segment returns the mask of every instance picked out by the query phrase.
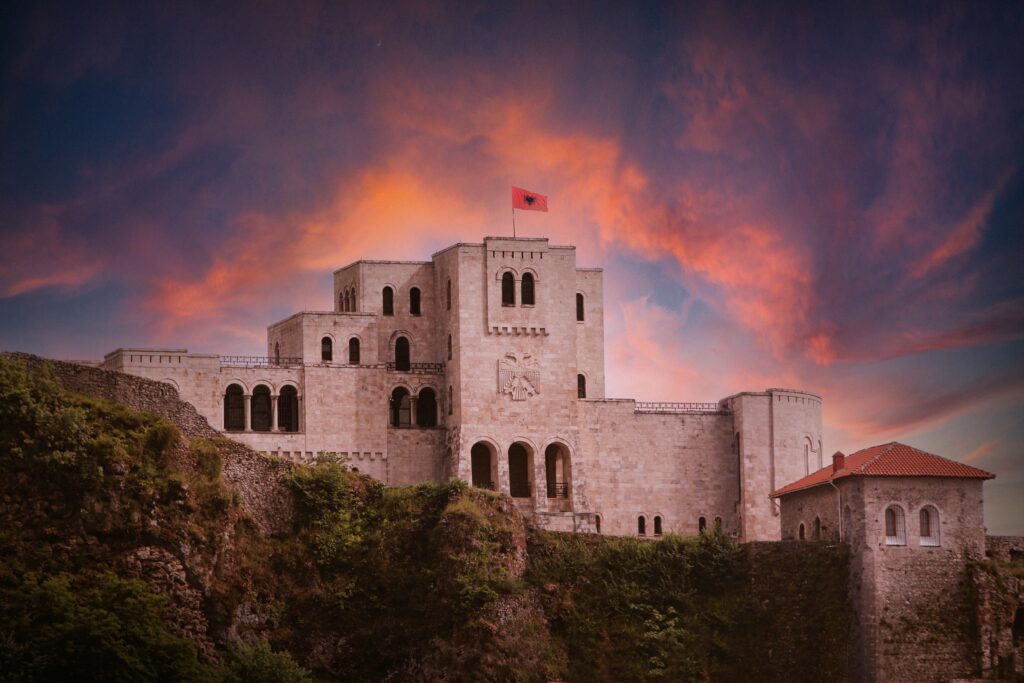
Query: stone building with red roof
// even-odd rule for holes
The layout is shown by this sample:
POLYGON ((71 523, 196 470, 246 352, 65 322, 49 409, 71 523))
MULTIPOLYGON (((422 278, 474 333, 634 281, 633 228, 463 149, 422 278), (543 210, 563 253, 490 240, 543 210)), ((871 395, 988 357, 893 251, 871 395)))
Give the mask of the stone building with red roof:
POLYGON ((979 669, 980 652, 977 623, 978 598, 970 580, 969 563, 985 558, 986 538, 983 515, 983 481, 994 478, 991 473, 896 442, 863 449, 849 456, 836 452, 832 464, 774 491, 771 497, 779 501, 783 540, 843 542, 849 548, 851 592, 856 609, 859 679, 870 681, 947 680, 969 677, 979 669))

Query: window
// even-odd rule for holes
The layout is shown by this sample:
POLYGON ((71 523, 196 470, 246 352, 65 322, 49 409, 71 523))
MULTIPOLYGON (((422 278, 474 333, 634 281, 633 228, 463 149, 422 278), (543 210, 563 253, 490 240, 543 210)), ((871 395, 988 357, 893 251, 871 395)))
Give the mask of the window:
POLYGON ((579 322, 583 322, 585 318, 584 313, 584 297, 582 293, 576 293, 576 320, 579 322))
POLYGON ((345 292, 339 292, 338 299, 338 308, 339 312, 344 312, 345 308, 344 307, 344 302, 345 292))
POLYGON ((453 356, 453 347, 452 336, 453 335, 449 334, 447 340, 447 356, 448 360, 452 360, 453 356))
POLYGON ((501 288, 502 296, 502 306, 515 306, 515 288, 513 275, 509 272, 505 272, 502 276, 502 284, 501 288))
POLYGON ((331 362, 333 358, 333 347, 331 337, 323 337, 321 344, 321 360, 324 362, 331 362))
POLYGON ((654 536, 662 536, 662 518, 659 516, 654 516, 654 536))
POLYGON ((398 387, 393 390, 390 401, 390 422, 392 427, 410 427, 411 419, 410 396, 409 391, 402 387, 398 387))
POLYGON ((706 518, 702 516, 703 517, 699 517, 698 524, 698 529, 699 533, 704 533, 706 530, 706 518))
POLYGON ((716 533, 722 533, 722 517, 714 517, 714 529, 716 533))
POLYGON ((925 506, 920 511, 920 545, 927 547, 936 547, 940 545, 940 537, 939 518, 937 510, 931 506, 925 506))
POLYGON ((495 490, 497 463, 492 450, 485 442, 476 442, 471 449, 471 472, 472 486, 479 488, 495 490))
POLYGON ((886 545, 901 546, 906 545, 906 534, 905 517, 903 509, 897 505, 891 505, 885 509, 885 523, 886 545))
POLYGON ((227 431, 242 431, 245 429, 244 400, 244 390, 237 384, 232 384, 227 387, 224 398, 224 429, 227 431))
POLYGON ((799 526, 798 535, 799 540, 803 541, 804 539, 805 541, 805 527, 803 523, 802 522, 799 526))
POLYGON ((534 288, 534 279, 532 273, 524 273, 522 277, 521 286, 521 304, 525 306, 533 306, 535 303, 534 288))
POLYGON ((345 290, 343 294, 344 298, 342 312, 350 312, 350 298, 348 290, 345 290))
POLYGON ((577 382, 578 398, 582 399, 586 399, 586 377, 582 374, 578 374, 577 378, 577 382))
POLYGON ((416 420, 417 426, 427 428, 437 426, 437 402, 436 395, 433 389, 429 388, 424 388, 419 391, 416 403, 416 420))
POLYGON ((383 316, 394 316, 394 290, 390 287, 384 287, 382 294, 382 300, 383 316))
POLYGON ((509 495, 514 498, 529 498, 533 496, 533 483, 530 476, 533 471, 533 464, 532 451, 520 443, 514 443, 509 447, 508 457, 509 495))
POLYGON ((821 522, 820 517, 816 517, 814 521, 813 535, 812 536, 813 540, 821 540, 821 522))
POLYGON ((410 371, 410 348, 408 339, 403 336, 399 336, 396 340, 395 345, 395 369, 399 371, 410 371))
POLYGON ((353 313, 357 311, 356 307, 357 305, 356 294, 356 290, 354 286, 350 291, 350 309, 353 313))
POLYGON ((638 517, 637 527, 637 531, 639 536, 646 536, 646 518, 642 515, 638 517))
POLYGON ((253 390, 251 402, 251 429, 254 431, 266 432, 271 430, 271 393, 269 388, 265 385, 259 385, 253 390))
POLYGON ((414 286, 410 291, 410 314, 416 316, 421 315, 420 290, 414 286))
POLYGON ((447 411, 448 415, 453 415, 453 389, 450 384, 448 392, 448 402, 447 411))
POLYGON ((601 532, 601 516, 599 515, 595 515, 595 523, 596 531, 599 535, 601 532))
POLYGON ((360 365, 360 339, 353 337, 348 341, 349 349, 349 365, 360 365))
POLYGON ((451 280, 448 278, 446 287, 447 299, 447 310, 451 310, 452 302, 452 293, 451 280))
POLYGON ((280 394, 278 398, 278 408, 277 415, 278 429, 283 432, 298 432, 298 398, 297 389, 290 385, 286 385, 280 390, 280 394))

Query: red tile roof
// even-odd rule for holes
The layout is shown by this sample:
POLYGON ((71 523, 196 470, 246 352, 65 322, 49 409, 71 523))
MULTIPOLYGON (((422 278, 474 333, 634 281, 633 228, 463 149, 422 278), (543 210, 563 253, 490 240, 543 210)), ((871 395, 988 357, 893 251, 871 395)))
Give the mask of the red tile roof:
POLYGON ((831 464, 773 492, 770 497, 776 497, 828 483, 834 480, 850 476, 913 476, 992 479, 996 476, 983 470, 938 456, 897 442, 892 442, 861 450, 849 456, 845 456, 843 466, 838 472, 834 472, 831 464))

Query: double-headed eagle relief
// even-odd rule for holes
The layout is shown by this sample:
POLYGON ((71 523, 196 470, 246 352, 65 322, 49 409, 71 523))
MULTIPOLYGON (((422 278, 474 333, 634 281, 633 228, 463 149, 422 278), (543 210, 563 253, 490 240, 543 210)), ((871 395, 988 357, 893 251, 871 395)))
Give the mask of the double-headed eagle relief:
POLYGON ((539 379, 540 373, 538 361, 530 353, 507 353, 504 358, 498 360, 498 394, 510 394, 515 401, 521 401, 529 397, 540 393, 539 379))

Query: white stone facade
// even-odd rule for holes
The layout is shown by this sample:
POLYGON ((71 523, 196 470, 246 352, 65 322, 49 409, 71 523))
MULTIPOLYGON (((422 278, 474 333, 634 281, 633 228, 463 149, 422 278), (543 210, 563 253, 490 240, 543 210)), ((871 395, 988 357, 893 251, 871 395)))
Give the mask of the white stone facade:
POLYGON ((577 267, 575 247, 549 245, 548 239, 489 237, 481 244, 455 244, 423 262, 359 261, 334 272, 333 312, 301 312, 268 327, 267 357, 253 358, 191 354, 183 349, 119 349, 105 356, 103 367, 170 383, 219 430, 258 451, 307 462, 323 452, 342 454, 352 466, 393 486, 457 478, 512 494, 524 512, 545 528, 629 535, 658 533, 692 533, 716 523, 745 541, 780 539, 780 512, 768 493, 821 467, 821 398, 805 392, 777 389, 739 394, 708 404, 648 404, 605 397, 602 270, 577 267))

